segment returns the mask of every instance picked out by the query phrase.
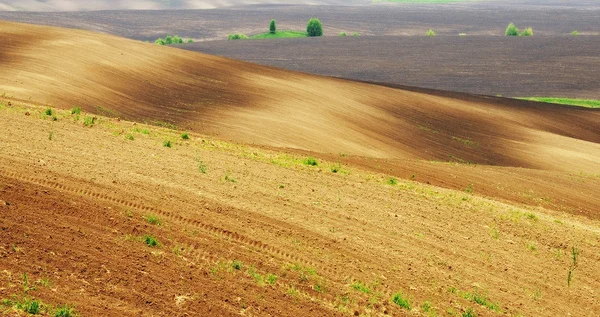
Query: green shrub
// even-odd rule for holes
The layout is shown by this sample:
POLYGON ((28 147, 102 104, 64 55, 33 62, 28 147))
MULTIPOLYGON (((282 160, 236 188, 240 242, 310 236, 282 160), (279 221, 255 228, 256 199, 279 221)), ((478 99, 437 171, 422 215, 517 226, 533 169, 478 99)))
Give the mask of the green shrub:
POLYGON ((186 43, 194 43, 193 39, 188 39, 187 41, 177 35, 168 35, 164 38, 161 38, 157 39, 154 43, 158 45, 183 44, 186 43))
POLYGON ((436 34, 434 30, 433 29, 429 29, 426 33, 425 35, 431 37, 436 36, 436 34))
POLYGON ((71 109, 71 114, 74 115, 72 114, 76 115, 80 115, 81 113, 81 108, 79 107, 75 107, 71 109))
POLYGON ((580 34, 577 30, 573 30, 575 31, 571 32, 571 35, 576 36, 580 35, 580 34))
POLYGON ((411 310, 411 306, 409 301, 406 297, 405 299, 400 291, 393 296, 393 302, 403 308, 409 310, 411 310))
POLYGON ((390 185, 395 185, 399 182, 394 178, 389 178, 387 182, 390 185))
POLYGON ((51 108, 47 108, 44 112, 46 116, 52 116, 53 114, 53 110, 51 108))
POLYGON ((189 140, 190 138, 188 133, 182 133, 181 136, 182 139, 185 140, 189 140))
POLYGON ((303 163, 306 165, 311 166, 318 166, 318 162, 315 158, 309 157, 310 158, 306 158, 303 163))
POLYGON ((323 35, 323 28, 322 24, 320 20, 316 18, 311 18, 308 23, 307 26, 307 32, 308 36, 312 37, 321 36, 323 35))
POLYGON ((124 137, 128 140, 133 141, 134 139, 134 135, 132 134, 128 134, 124 137))
POLYGON ((348 36, 347 35, 345 32, 341 32, 340 34, 339 32, 339 36, 344 37, 348 36))
POLYGON ((527 27, 529 28, 524 29, 520 34, 519 36, 533 36, 533 32, 532 27, 527 27))
POLYGON ((355 32, 351 35, 354 37, 357 37, 361 35, 359 34, 361 33, 355 32))
POLYGON ((519 34, 519 30, 514 23, 511 22, 508 26, 505 32, 506 36, 518 36, 519 34))
POLYGON ((159 246, 159 243, 157 239, 156 238, 149 235, 147 235, 144 237, 144 241, 148 246, 152 247, 156 247, 159 246))
POLYGON ((164 140, 163 142, 163 146, 169 148, 173 147, 172 146, 171 141, 169 140, 164 140))
POLYGON ((270 23, 269 29, 271 34, 275 34, 276 32, 276 22, 273 18, 270 23))
POLYGON ((232 34, 228 35, 228 40, 235 40, 248 39, 248 36, 247 36, 243 34, 232 34))

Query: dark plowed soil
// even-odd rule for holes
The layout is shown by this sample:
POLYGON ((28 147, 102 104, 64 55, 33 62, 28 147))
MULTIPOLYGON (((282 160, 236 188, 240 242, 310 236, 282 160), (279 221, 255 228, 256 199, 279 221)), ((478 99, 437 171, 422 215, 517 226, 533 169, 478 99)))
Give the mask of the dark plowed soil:
POLYGON ((596 99, 600 99, 600 57, 597 52, 600 48, 600 36, 535 36, 531 38, 512 38, 493 36, 471 36, 399 37, 378 37, 303 39, 247 41, 214 41, 182 46, 182 48, 272 66, 322 75, 454 91, 515 97, 532 96, 563 96, 596 99))

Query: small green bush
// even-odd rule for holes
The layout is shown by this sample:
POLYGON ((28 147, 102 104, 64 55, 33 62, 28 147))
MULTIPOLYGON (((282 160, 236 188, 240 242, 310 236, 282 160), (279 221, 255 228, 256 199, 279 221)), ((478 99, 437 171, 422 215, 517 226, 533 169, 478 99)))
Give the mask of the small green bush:
POLYGON ((269 29, 271 34, 275 34, 276 32, 276 22, 273 18, 270 23, 269 29))
POLYGON ((44 112, 46 116, 52 116, 53 114, 53 110, 51 108, 47 108, 44 112))
POLYGON ((361 33, 355 32, 351 35, 354 37, 357 37, 361 35, 359 34, 361 33))
POLYGON ((524 29, 520 34, 519 36, 533 36, 533 32, 532 27, 527 27, 529 28, 524 29))
POLYGON ((172 146, 172 144, 170 140, 164 140, 163 142, 163 146, 169 148, 173 147, 172 146))
POLYGON ((148 246, 152 247, 156 247, 159 246, 159 243, 157 239, 156 238, 149 235, 147 235, 144 237, 144 241, 148 246))
POLYGON ((304 160, 304 164, 310 166, 318 166, 318 162, 315 158, 309 157, 304 160))
POLYGON ((190 138, 188 133, 182 133, 181 136, 182 139, 185 140, 189 140, 190 138))
POLYGON ((390 185, 394 185, 398 184, 398 181, 394 178, 389 178, 387 182, 390 185))
POLYGON ((307 33, 309 37, 323 36, 323 28, 322 24, 320 20, 316 18, 311 18, 308 23, 307 26, 307 33))
POLYGON ((403 308, 409 310, 411 310, 411 306, 409 301, 406 297, 405 299, 400 291, 393 296, 393 302, 403 308))
POLYGON ((571 35, 576 36, 580 35, 580 34, 577 30, 573 30, 575 31, 571 32, 571 35))
POLYGON ((154 43, 158 45, 183 44, 186 43, 191 43, 195 42, 191 39, 187 39, 187 41, 177 35, 168 35, 164 38, 158 38, 154 43))
POLYGON ((345 37, 347 36, 346 32, 342 32, 338 34, 340 35, 338 36, 345 37))
POLYGON ((81 108, 79 107, 73 107, 71 110, 71 114, 74 115, 80 115, 81 113, 81 108))
POLYGON ((127 134, 125 137, 127 140, 134 141, 135 138, 133 134, 127 134))
POLYGON ((519 30, 514 23, 511 22, 508 26, 505 32, 506 36, 518 36, 519 34, 519 30))
POLYGON ((237 40, 248 39, 248 36, 247 36, 243 34, 232 34, 228 35, 228 40, 237 40))
POLYGON ((433 29, 429 29, 426 33, 425 35, 431 37, 436 36, 436 34, 434 30, 433 29))

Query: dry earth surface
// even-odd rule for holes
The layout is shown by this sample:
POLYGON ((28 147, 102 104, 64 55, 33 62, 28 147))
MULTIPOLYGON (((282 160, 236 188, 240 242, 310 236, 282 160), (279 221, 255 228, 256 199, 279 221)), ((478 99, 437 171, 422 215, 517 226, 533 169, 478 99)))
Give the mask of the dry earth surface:
POLYGON ((85 316, 228 315, 272 316, 393 315, 463 315, 473 308, 478 316, 554 316, 599 314, 600 226, 598 218, 600 111, 458 94, 405 90, 291 72, 93 33, 2 22, 0 29, 6 45, 0 53, 0 104, 0 295, 6 315, 17 315, 12 303, 34 297, 49 305, 72 304, 85 316), (407 310, 393 301, 398 291, 410 304, 407 310), (571 248, 579 251, 576 267, 572 267, 571 248), (308 156, 316 158, 317 166, 305 165, 308 156), (84 108, 80 114, 69 111, 74 105, 84 108), (189 139, 182 138, 183 129, 189 130, 189 139), (571 267, 571 285, 566 281, 571 267))

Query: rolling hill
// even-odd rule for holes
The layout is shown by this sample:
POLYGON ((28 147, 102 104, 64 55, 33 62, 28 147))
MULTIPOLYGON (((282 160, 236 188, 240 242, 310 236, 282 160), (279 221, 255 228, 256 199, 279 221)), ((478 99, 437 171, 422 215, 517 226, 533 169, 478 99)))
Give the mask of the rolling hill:
POLYGON ((8 315, 35 313, 51 316, 79 313, 85 316, 240 316, 440 316, 555 316, 600 314, 598 299, 600 260, 598 111, 446 92, 396 88, 302 74, 89 32, 1 22, 0 125, 0 313, 8 315))
POLYGON ((285 71, 217 57, 189 52, 83 31, 2 23, 2 34, 6 44, 0 56, 4 70, 0 78, 0 91, 20 99, 65 109, 80 105, 86 111, 105 113, 124 119, 168 124, 242 143, 380 158, 408 158, 443 161, 455 159, 470 163, 593 173, 597 172, 600 135, 600 112, 519 101, 510 101, 463 95, 449 97, 442 94, 428 94, 285 71))

